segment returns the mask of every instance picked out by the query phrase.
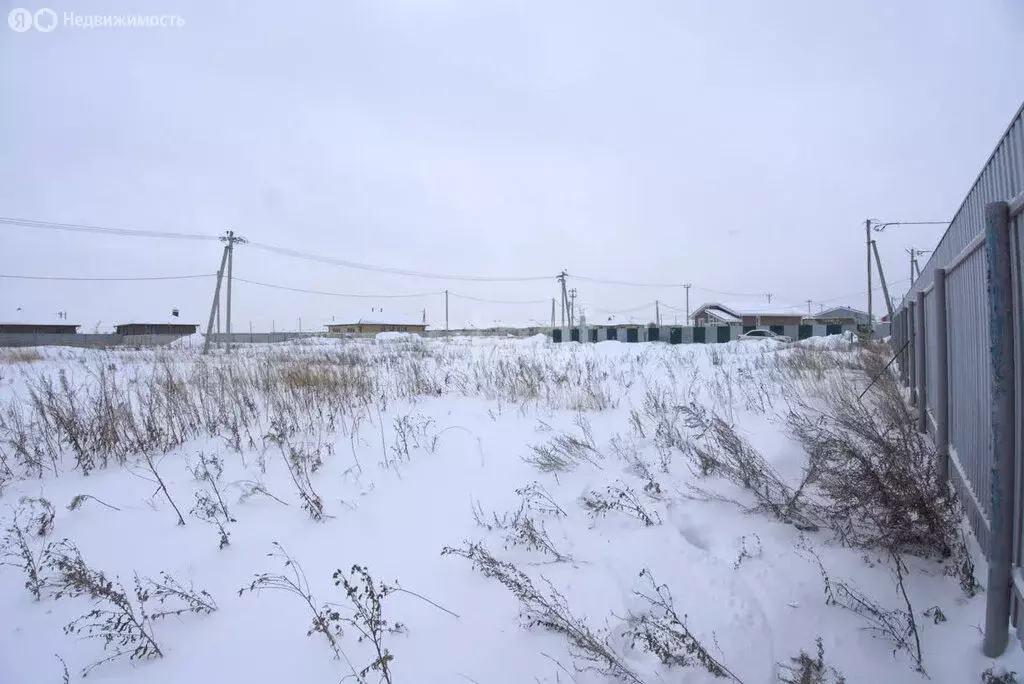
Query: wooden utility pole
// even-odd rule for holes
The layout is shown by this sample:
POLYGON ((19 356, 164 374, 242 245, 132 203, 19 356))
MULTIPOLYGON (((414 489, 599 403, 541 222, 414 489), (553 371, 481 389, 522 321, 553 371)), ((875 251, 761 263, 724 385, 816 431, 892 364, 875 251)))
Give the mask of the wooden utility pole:
POLYGON ((656 327, 660 327, 661 323, 660 322, 660 308, 659 306, 660 302, 656 299, 655 306, 655 321, 656 327))
POLYGON ((689 326, 690 324, 690 301, 689 296, 691 285, 691 283, 685 283, 684 287, 686 291, 686 325, 689 326))
POLYGON ((221 285, 228 256, 228 248, 225 246, 219 268, 218 268, 216 284, 207 327, 202 353, 205 354, 209 351, 215 318, 217 317, 220 307, 220 295, 221 285))
POLYGON ((232 321, 232 291, 233 253, 235 244, 247 242, 244 238, 236 235, 233 231, 229 230, 220 240, 226 244, 225 248, 227 261, 227 280, 226 321, 226 331, 228 338, 226 346, 229 350, 231 345, 232 321))
POLYGON ((551 310, 551 325, 552 331, 555 327, 556 321, 556 301, 554 297, 552 297, 551 304, 552 305, 551 310))
POLYGON ((572 327, 575 325, 575 301, 577 296, 577 292, 576 288, 571 288, 569 291, 570 304, 569 305, 569 326, 572 327))
MULTIPOLYGON (((893 302, 888 290, 876 242, 872 239, 871 244, 874 255, 879 277, 881 284, 886 305, 889 320, 891 321, 893 317, 893 302)), ((875 319, 869 317, 869 321, 873 324, 875 319)))
POLYGON ((867 219, 865 222, 867 258, 867 310, 869 321, 873 321, 873 309, 872 280, 872 267, 871 258, 872 254, 871 219, 867 219))
POLYGON ((562 327, 565 327, 566 321, 566 315, 568 307, 568 297, 566 287, 567 272, 563 270, 557 277, 557 279, 560 283, 561 295, 561 321, 562 327))

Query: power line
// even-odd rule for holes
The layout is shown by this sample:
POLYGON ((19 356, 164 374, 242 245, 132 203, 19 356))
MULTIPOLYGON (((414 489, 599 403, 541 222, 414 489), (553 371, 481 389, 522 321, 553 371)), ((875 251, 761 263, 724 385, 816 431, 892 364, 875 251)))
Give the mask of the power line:
POLYGON ((577 280, 594 283, 620 286, 639 287, 683 287, 683 283, 644 283, 594 278, 570 274, 566 273, 567 277, 577 280))
POLYGON ((149 231, 130 229, 123 229, 101 226, 43 221, 8 217, 0 217, 0 224, 22 227, 99 234, 139 237, 174 239, 201 240, 215 241, 220 239, 216 236, 164 231, 149 231))
POLYGON ((551 301, 550 299, 534 300, 521 300, 517 301, 505 300, 493 300, 458 294, 453 292, 448 292, 449 296, 453 297, 477 302, 497 304, 520 305, 547 304, 551 301))
POLYGON ((595 307, 590 307, 595 311, 603 313, 615 315, 620 314, 630 313, 646 309, 655 305, 654 301, 632 308, 612 311, 595 307))
POLYGON ((130 277, 79 277, 14 275, 0 274, 0 279, 36 280, 45 281, 105 282, 161 281, 194 279, 214 277, 218 274, 207 274, 172 276, 152 276, 130 277))
MULTIPOLYGON (((827 299, 817 300, 813 300, 814 303, 821 304, 829 303, 840 300, 860 296, 866 295, 868 291, 859 291, 827 299)), ((890 286, 909 282, 910 278, 904 278, 896 281, 892 281, 887 284, 890 286)), ((873 288, 872 292, 880 291, 884 288, 880 287, 873 288)))
MULTIPOLYGON (((684 288, 685 284, 681 282, 671 283, 649 283, 603 279, 567 274, 569 278, 588 282, 618 286, 639 287, 666 288, 684 288)), ((750 297, 759 297, 764 296, 764 293, 745 293, 716 290, 693 285, 692 289, 712 294, 729 296, 750 297)))
POLYGON ((472 276, 434 273, 365 264, 331 257, 327 257, 249 241, 248 246, 270 252, 301 259, 337 266, 361 270, 432 279, 469 281, 478 282, 520 282, 553 280, 555 276, 506 277, 472 276))
POLYGON ((384 295, 339 293, 292 287, 250 280, 234 276, 235 281, 269 288, 311 294, 348 298, 386 299, 387 298, 418 298, 435 296, 439 296, 443 294, 442 292, 434 292, 407 294, 388 294, 384 295))

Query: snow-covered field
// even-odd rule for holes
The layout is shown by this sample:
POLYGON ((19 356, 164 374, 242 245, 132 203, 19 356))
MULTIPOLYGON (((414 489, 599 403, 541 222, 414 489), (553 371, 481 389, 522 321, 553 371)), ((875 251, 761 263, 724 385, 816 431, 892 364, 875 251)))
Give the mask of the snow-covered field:
MULTIPOLYGON (((146 683, 219 682, 333 684, 360 675, 366 682, 516 684, 535 682, 722 682, 708 667, 747 684, 778 682, 791 658, 822 640, 826 661, 852 683, 925 681, 907 651, 869 629, 865 617, 826 602, 820 561, 833 583, 845 581, 891 612, 913 607, 924 669, 934 682, 979 682, 986 667, 1024 670, 1017 647, 998 665, 980 653, 985 594, 969 598, 937 560, 908 557, 904 599, 885 554, 844 547, 826 529, 814 530, 752 507, 756 497, 730 479, 703 473, 685 445, 699 439, 692 420, 701 410, 714 411, 791 483, 798 482, 808 457, 783 420, 793 398, 831 381, 852 382, 853 340, 837 335, 782 348, 769 343, 550 345, 544 338, 427 340, 403 337, 347 342, 333 340, 246 347, 204 358, 188 348, 130 352, 63 349, 0 350, 0 507, 10 566, 0 569, 0 684, 61 682, 65 664, 73 682, 86 668, 126 648, 129 654, 90 669, 89 681, 146 683), (88 627, 67 634, 64 626, 93 609, 112 610, 130 643, 88 639, 88 627), (99 571, 119 580, 128 603, 109 600, 81 589, 99 571), (25 547, 38 566, 40 599, 34 598, 13 528, 17 509, 25 547), (200 592, 190 600, 158 588, 169 579, 200 592)), ((976 576, 985 578, 985 566, 975 548, 976 576)))

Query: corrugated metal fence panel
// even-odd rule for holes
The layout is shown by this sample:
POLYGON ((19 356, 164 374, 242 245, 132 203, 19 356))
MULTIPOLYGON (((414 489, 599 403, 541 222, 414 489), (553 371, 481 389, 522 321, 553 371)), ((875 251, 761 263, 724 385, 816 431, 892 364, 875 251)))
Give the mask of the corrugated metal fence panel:
POLYGON ((925 377, 926 405, 929 410, 934 412, 937 404, 936 384, 935 380, 937 373, 937 357, 936 353, 937 339, 937 333, 935 329, 936 313, 936 300, 933 290, 926 294, 924 302, 925 342, 924 346, 925 352, 925 377))
MULTIPOLYGON (((987 466, 990 427, 989 412, 989 395, 990 387, 988 346, 990 338, 987 315, 986 263, 984 248, 979 248, 947 275, 947 301, 949 372, 949 440, 967 481, 963 483, 953 467, 954 482, 966 504, 970 494, 963 488, 968 486, 980 504, 986 520, 990 515, 990 472, 987 466)), ((972 506, 965 505, 982 549, 988 549, 987 521, 977 519, 972 506)))
POLYGON ((904 297, 903 304, 913 299, 917 292, 931 285, 936 267, 948 264, 966 247, 969 242, 984 231, 984 208, 987 203, 995 201, 1007 201, 1024 190, 1024 105, 1022 105, 957 212, 950 226, 922 270, 921 275, 904 297))

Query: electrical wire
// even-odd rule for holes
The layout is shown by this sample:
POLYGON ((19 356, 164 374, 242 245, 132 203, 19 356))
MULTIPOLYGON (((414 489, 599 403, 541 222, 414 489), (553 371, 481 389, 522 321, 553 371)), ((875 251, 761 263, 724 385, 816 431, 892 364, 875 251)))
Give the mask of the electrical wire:
POLYGON ((591 307, 592 310, 607 314, 611 314, 614 315, 630 313, 647 309, 651 307, 655 306, 655 302, 648 302, 648 303, 632 308, 612 311, 595 307, 591 307))
MULTIPOLYGON (((859 296, 863 296, 869 293, 865 290, 835 297, 819 300, 812 300, 812 303, 819 304, 824 304, 859 296)), ((902 284, 910 281, 909 277, 887 283, 887 287, 902 284)), ((886 289, 879 285, 871 290, 872 293, 883 291, 886 289)))
POLYGON ((551 299, 535 300, 521 300, 517 301, 505 300, 493 300, 458 294, 449 291, 448 296, 477 302, 497 304, 520 305, 524 305, 545 304, 550 303, 551 299))
MULTIPOLYGON (((680 282, 672 283, 646 283, 603 279, 567 274, 568 278, 594 283, 619 286, 636 287, 669 288, 686 288, 685 284, 680 282)), ((764 293, 745 293, 717 290, 691 285, 691 289, 701 292, 720 295, 744 297, 759 297, 764 296, 764 293)))
POLYGON ((35 276, 0 274, 0 279, 36 280, 43 281, 63 281, 86 282, 124 282, 181 280, 216 277, 217 273, 213 274, 206 274, 175 276, 152 276, 130 277, 74 277, 52 276, 35 276))
POLYGON ((43 221, 8 217, 0 217, 0 224, 20 227, 100 234, 139 237, 216 241, 221 238, 215 236, 164 231, 147 231, 131 229, 123 229, 101 226, 43 221))
POLYGON ((548 281, 554 280, 556 276, 502 277, 455 275, 434 273, 373 265, 317 255, 255 242, 245 242, 246 246, 278 254, 325 264, 353 269, 432 279, 462 281, 485 282, 513 282, 548 281))
POLYGON ((275 289, 311 294, 348 298, 386 299, 395 298, 417 298, 439 296, 443 295, 443 292, 434 291, 433 292, 408 294, 389 294, 385 295, 367 294, 359 294, 339 293, 292 287, 255 281, 233 276, 233 280, 238 282, 275 289))

